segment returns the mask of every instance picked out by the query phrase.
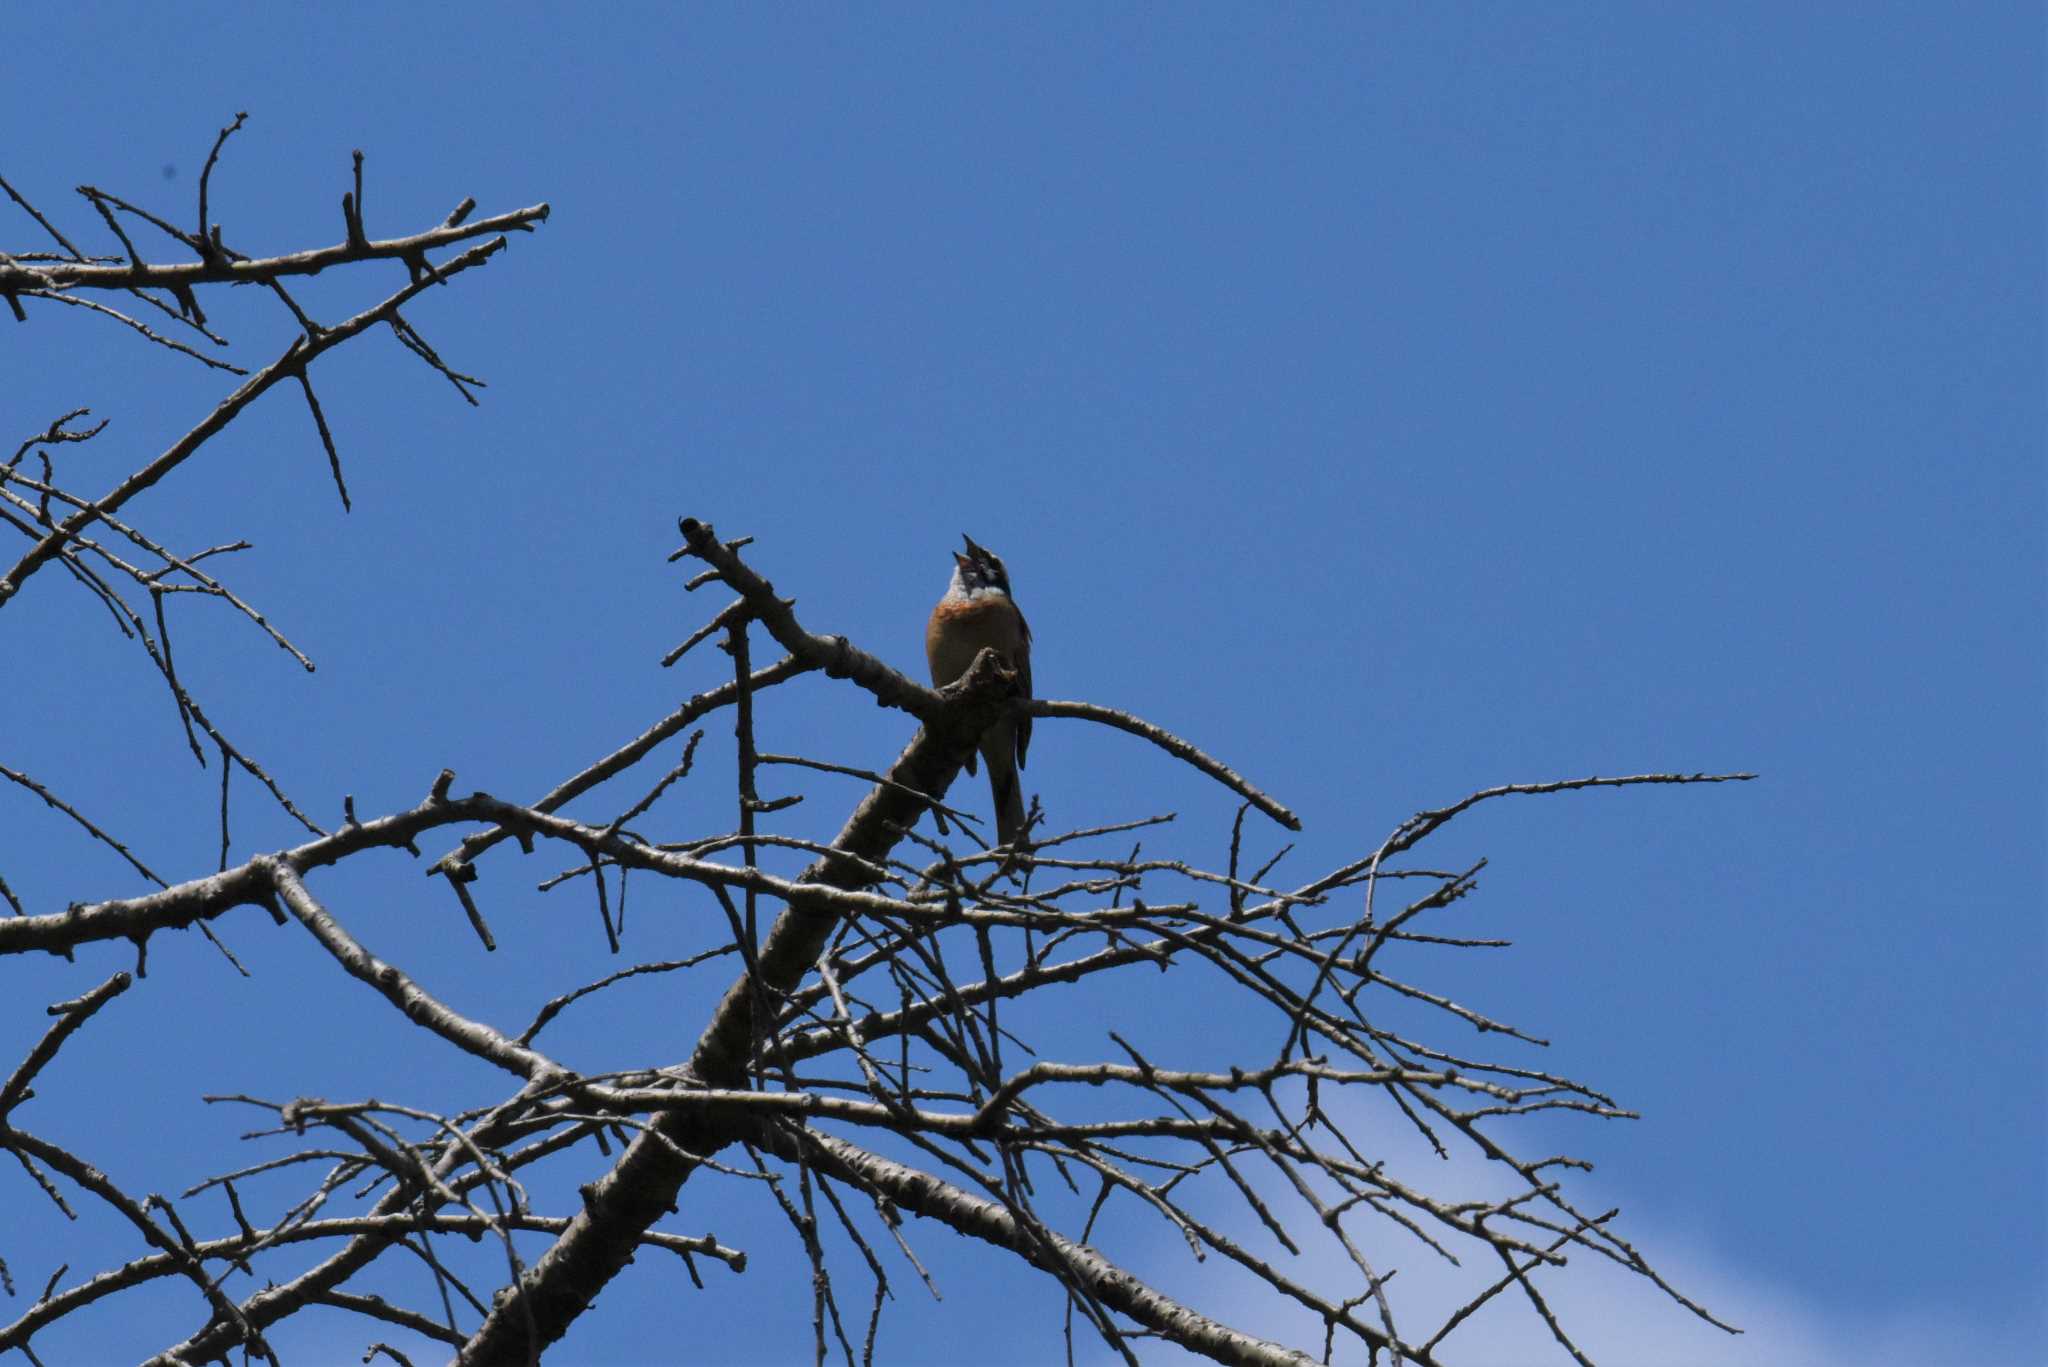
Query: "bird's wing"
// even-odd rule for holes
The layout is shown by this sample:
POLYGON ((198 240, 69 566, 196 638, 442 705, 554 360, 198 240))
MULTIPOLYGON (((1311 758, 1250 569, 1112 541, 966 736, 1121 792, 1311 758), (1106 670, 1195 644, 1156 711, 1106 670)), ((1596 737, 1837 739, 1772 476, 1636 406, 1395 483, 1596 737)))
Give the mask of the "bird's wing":
MULTIPOLYGON (((1019 609, 1018 617, 1023 645, 1018 668, 1020 695, 1025 698, 1034 697, 1030 661, 1030 649, 1031 635, 1028 623, 1019 609)), ((1032 719, 1028 716, 1021 716, 1017 719, 1016 732, 1016 748, 1018 765, 1023 767, 1030 738, 1032 719)))

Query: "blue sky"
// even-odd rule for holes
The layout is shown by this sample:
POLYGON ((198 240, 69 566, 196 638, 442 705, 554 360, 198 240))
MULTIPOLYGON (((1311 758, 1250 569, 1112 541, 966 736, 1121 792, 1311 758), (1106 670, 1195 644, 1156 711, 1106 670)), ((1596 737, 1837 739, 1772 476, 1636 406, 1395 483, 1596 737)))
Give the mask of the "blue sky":
MULTIPOLYGON (((1472 813, 1441 836, 1441 859, 1493 859, 1461 926, 1517 945, 1437 979, 1554 1043, 1545 1062, 1609 1090, 1643 1120, 1561 1132, 1645 1247, 1751 1335, 1721 1341, 1642 1288, 1588 1282, 1587 1346, 1607 1362, 1867 1362, 1875 1327, 1940 1359, 2020 1363, 2048 1333, 2044 1094, 2043 45, 2035 6, 903 7, 847 11, 254 9, 233 13, 74 5, 58 30, 13 36, 0 173, 83 240, 102 241, 70 186, 93 183, 184 219, 214 131, 249 111, 214 180, 216 216, 246 252, 335 241, 350 149, 364 149, 371 234, 419 230, 469 194, 488 212, 549 200, 549 225, 411 317, 451 362, 492 384, 474 411, 385 337, 355 342, 316 371, 356 504, 341 512, 301 404, 280 393, 132 511, 181 545, 248 537, 233 580, 320 663, 309 676, 242 622, 194 608, 177 621, 180 667, 218 721, 327 817, 412 803, 444 764, 468 787, 531 798, 707 684, 718 662, 657 666, 706 611, 665 561, 683 513, 759 538, 750 554, 805 617, 909 669, 962 530, 1004 555, 1035 629, 1038 691, 1130 708, 1222 755, 1303 814, 1300 876, 1373 846, 1404 817, 1489 784, 1649 770, 1757 770, 1755 784, 1522 799, 1472 813)), ((231 1090, 484 1100, 499 1080, 419 1055, 402 1023, 253 911, 221 927, 258 976, 245 983, 200 944, 155 943, 144 989, 78 1037, 22 1122, 75 1131, 95 1162, 141 1189, 181 1190, 247 1128, 197 1100, 231 1090)), ((214 774, 192 766, 161 688, 78 590, 46 573, 4 613, 9 703, 0 760, 58 785, 173 878, 212 868, 214 774)), ((464 1009, 516 1026, 549 994, 609 970, 588 906, 538 897, 525 865, 485 870, 501 952, 482 956, 449 906, 397 859, 325 888, 366 936, 464 1009)), ((88 487, 168 443, 228 391, 221 377, 46 308, 5 330, 5 447, 83 404, 111 426, 71 467, 88 487)), ((641 1266, 609 1293, 571 1360, 621 1360, 647 1348, 645 1314, 682 1314, 709 1359, 784 1361, 807 1341, 808 1291, 787 1230, 724 1216, 757 1262, 700 1296, 641 1266)), ((1231 805, 1122 736, 1041 721, 1027 778, 1059 826, 1177 808, 1179 850, 1215 859, 1231 805)), ((1033 1362, 1058 1349, 1057 1296, 943 1243, 938 1307, 903 1291, 884 1328, 889 1361, 937 1361, 1000 1316, 993 1361, 1033 1362)), ((0 871, 36 911, 138 889, 25 796, 0 792, 0 871)), ((876 765, 907 735, 905 718, 809 684, 764 710, 768 745, 876 765)), ((584 1066, 666 1060, 688 1045, 702 1003, 630 994, 564 1048, 584 1066)), ((131 956, 101 948, 72 963, 0 961, 0 1066, 45 1028, 39 1005, 79 993, 131 956)), ((1107 1057, 1106 1029, 1228 1046, 1212 1002, 1166 1000, 1130 1022, 1111 1000, 1073 1027, 1071 1057, 1107 1057)), ((211 304, 248 359, 273 354, 289 322, 256 297, 211 304)), ((331 318, 374 298, 382 278, 325 276, 300 295, 331 318)), ((51 1227, 77 1275, 124 1255, 119 1239, 51 1227)), ((241 788, 237 857, 293 837, 241 788)), ((830 829, 853 790, 815 784, 794 829, 830 829)), ((652 908, 630 956, 661 957, 691 933, 652 908)), ((84 1328, 72 1357, 133 1349, 126 1324, 84 1328)), ((1504 1319, 1476 1360, 1513 1360, 1530 1326, 1504 1319)), ((47 1261, 12 1239, 0 1252, 32 1295, 47 1261)), ((17 1177, 0 1204, 36 1220, 42 1200, 17 1177)), ((194 1323, 189 1294, 160 1303, 178 1333, 194 1323)), ((0 246, 39 245, 17 212, 0 246)))

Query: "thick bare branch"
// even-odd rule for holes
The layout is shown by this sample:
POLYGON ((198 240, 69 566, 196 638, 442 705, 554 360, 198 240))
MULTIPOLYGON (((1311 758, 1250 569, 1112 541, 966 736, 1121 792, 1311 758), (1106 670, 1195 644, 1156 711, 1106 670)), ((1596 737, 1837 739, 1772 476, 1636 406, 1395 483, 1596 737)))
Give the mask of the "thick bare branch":
MULTIPOLYGON (((232 258, 161 264, 72 261, 31 267, 0 259, 0 293, 85 289, 119 291, 141 288, 185 288, 242 283, 264 283, 294 276, 313 275, 340 265, 373 260, 410 260, 426 252, 510 231, 531 231, 550 217, 550 205, 543 203, 454 225, 444 224, 399 238, 348 243, 261 258, 232 258)), ((446 264, 434 268, 443 278, 451 272, 446 264)))

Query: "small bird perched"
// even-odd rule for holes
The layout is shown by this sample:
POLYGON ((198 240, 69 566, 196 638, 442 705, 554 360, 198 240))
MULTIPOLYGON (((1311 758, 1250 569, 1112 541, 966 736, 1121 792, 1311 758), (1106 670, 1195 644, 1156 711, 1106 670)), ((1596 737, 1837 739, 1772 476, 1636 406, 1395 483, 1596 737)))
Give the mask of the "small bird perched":
MULTIPOLYGON (((1011 593, 1009 577, 1001 559, 962 534, 968 553, 954 553, 955 567, 947 591, 934 608, 927 625, 926 648, 933 687, 945 687, 965 673, 983 648, 994 648, 1018 678, 1020 695, 1031 697, 1030 630, 1011 593)), ((1024 764, 1032 720, 1027 716, 1007 716, 985 731, 979 744, 980 756, 986 761, 1001 845, 1014 845, 1024 834, 1026 817, 1018 770, 1024 764)), ((965 764, 971 774, 977 766, 971 753, 965 764)))

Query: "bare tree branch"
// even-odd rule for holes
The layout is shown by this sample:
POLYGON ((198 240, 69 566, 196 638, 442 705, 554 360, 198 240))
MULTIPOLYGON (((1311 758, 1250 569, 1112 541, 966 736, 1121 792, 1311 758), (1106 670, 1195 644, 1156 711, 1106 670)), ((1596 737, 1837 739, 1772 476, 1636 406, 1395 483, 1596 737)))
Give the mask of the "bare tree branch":
POLYGON ((1415 854, 1440 829, 1481 802, 1598 787, 1724 783, 1751 775, 1660 773, 1501 785, 1407 818, 1380 843, 1321 872, 1275 874, 1292 847, 1266 850, 1252 809, 1295 831, 1296 814, 1193 742, 1098 703, 1025 699, 993 650, 946 689, 930 690, 843 635, 814 634, 735 540, 685 517, 681 550, 720 605, 660 663, 718 668, 693 696, 525 804, 455 787, 443 770, 417 805, 321 829, 191 695, 191 635, 170 641, 177 593, 221 601, 310 670, 313 663, 222 577, 245 540, 188 550, 123 518, 125 505, 181 467, 279 381, 296 381, 344 508, 350 495, 311 363, 380 323, 472 404, 482 382, 450 365, 402 310, 430 285, 450 283, 547 218, 547 205, 471 220, 474 200, 410 237, 372 239, 365 220, 365 157, 352 157, 339 245, 257 258, 228 244, 211 185, 240 116, 218 131, 183 226, 98 188, 80 191, 122 254, 91 257, 6 181, 2 188, 57 247, 0 255, 0 297, 82 306, 180 351, 224 364, 87 295, 121 290, 218 348, 200 292, 254 282, 289 312, 298 335, 203 419, 101 494, 76 489, 79 408, 21 442, 0 470, 0 522, 27 544, 0 582, 0 605, 54 563, 149 661, 201 766, 218 752, 219 840, 181 866, 216 870, 168 883, 38 778, 0 767, 54 825, 75 824, 154 888, 41 905, 1 882, 0 956, 132 943, 139 973, 153 937, 260 906, 305 954, 304 992, 347 994, 498 1085, 495 1103, 458 1111, 427 1097, 207 1096, 260 1117, 253 1155, 194 1174, 175 1204, 30 1128, 78 1030, 119 1028, 126 972, 63 1004, 0 1084, 0 1138, 37 1196, 116 1226, 104 1265, 69 1285, 61 1265, 0 1337, 34 1362, 37 1337, 167 1277, 188 1282, 201 1322, 156 1330, 157 1364, 269 1357, 273 1327, 312 1307, 359 1317, 368 1357, 404 1361, 408 1334, 478 1365, 539 1361, 642 1249, 671 1253, 699 1288, 698 1257, 743 1270, 748 1254, 708 1233, 663 1228, 692 1180, 762 1197, 745 1234, 793 1238, 808 1274, 812 1352, 876 1362, 893 1294, 888 1244, 937 1292, 905 1213, 1014 1257, 1018 1272, 1052 1278, 1076 1322, 1129 1363, 1155 1338, 1221 1363, 1307 1364, 1312 1352, 1257 1337, 1161 1290, 1113 1251, 1125 1224, 1154 1221, 1188 1257, 1216 1259, 1245 1288, 1324 1327, 1319 1359, 1454 1364, 1460 1326, 1510 1292, 1567 1354, 1588 1359, 1548 1292, 1580 1254, 1626 1269, 1716 1325, 1574 1188, 1585 1160, 1527 1148, 1527 1118, 1628 1121, 1635 1113, 1565 1067, 1530 1067, 1542 1023, 1513 1021, 1435 976, 1443 953, 1507 947, 1463 923, 1486 862, 1415 854), (1219 851, 1195 852, 1167 814, 1061 831, 1034 798, 1030 847, 982 848, 976 811, 947 806, 949 787, 990 726, 1021 715, 1082 721, 1142 738, 1235 795, 1237 816, 1219 851), (360 884, 334 870, 403 849, 441 881, 486 949, 530 895, 594 898, 604 954, 635 945, 650 884, 680 952, 543 987, 503 1023, 434 976, 407 935, 357 906, 360 884), (550 1023, 657 980, 711 1006, 667 1049, 629 1031, 587 1072, 535 1044, 550 1023), (802 675, 825 675, 805 706, 884 706, 908 718, 897 754, 792 755, 768 744, 769 692, 802 675), (334 327, 311 318, 285 288, 289 277, 400 260, 408 281, 334 327), (256 776, 309 837, 230 862, 229 765, 256 776), (1229 1026, 1205 1038, 1146 1039, 1147 995, 1195 993, 1229 1026), (1464 1302, 1422 1327, 1403 1292, 1416 1259, 1468 1275, 1464 1302), (733 721, 733 788, 712 806, 689 785, 710 715, 733 721), (1389 1130, 1477 1161, 1491 1185, 1399 1169, 1389 1130), (1091 1045, 1065 989, 1087 985, 1131 1003, 1129 1019, 1091 1045), (859 785, 830 843, 780 814, 846 798, 859 785), (509 907, 486 892, 479 860, 535 871, 509 907), (151 263, 152 231, 196 260, 151 263), (759 632, 783 657, 755 668, 759 632))

